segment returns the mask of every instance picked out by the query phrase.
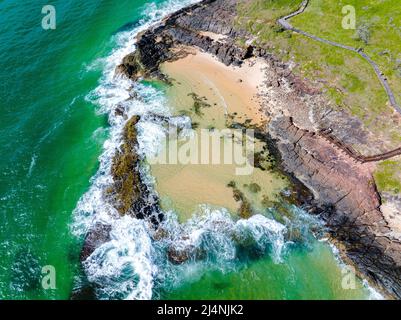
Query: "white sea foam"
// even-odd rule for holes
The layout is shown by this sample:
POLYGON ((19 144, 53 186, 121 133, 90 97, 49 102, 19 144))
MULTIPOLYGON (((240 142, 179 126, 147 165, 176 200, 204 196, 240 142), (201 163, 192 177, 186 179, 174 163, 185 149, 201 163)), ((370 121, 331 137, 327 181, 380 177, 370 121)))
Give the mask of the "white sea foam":
POLYGON ((282 262, 282 252, 284 248, 285 244, 284 237, 286 230, 285 226, 275 221, 276 220, 269 219, 261 215, 256 215, 247 220, 241 220, 237 222, 236 231, 237 237, 240 239, 245 238, 248 242, 250 238, 255 242, 260 249, 265 250, 270 244, 273 248, 273 257, 276 262, 282 262))
POLYGON ((197 214, 183 224, 178 223, 176 214, 171 212, 167 213, 165 222, 161 226, 168 236, 164 239, 155 243, 155 257, 159 264, 159 271, 156 276, 156 281, 166 287, 172 288, 178 286, 188 279, 195 280, 200 278, 205 272, 215 269, 225 272, 235 270, 240 258, 241 247, 248 251, 256 251, 262 255, 269 253, 276 263, 280 263, 286 244, 284 238, 287 228, 283 225, 262 215, 256 215, 248 219, 242 219, 235 221, 227 210, 223 208, 218 209, 205 205, 201 205, 197 214), (189 262, 181 265, 175 265, 167 262, 165 256, 168 249, 174 249, 174 252, 189 253, 189 262))
POLYGON ((157 123, 144 121, 140 121, 137 126, 138 134, 138 139, 139 151, 141 155, 148 158, 152 157, 156 157, 162 150, 163 142, 166 136, 165 129, 161 125, 157 123))
MULTIPOLYGON (((109 173, 113 156, 121 143, 121 134, 126 120, 115 115, 114 111, 117 106, 124 107, 129 117, 135 114, 143 115, 149 112, 163 114, 168 114, 168 109, 160 94, 154 89, 139 84, 135 85, 135 89, 140 95, 141 99, 132 98, 130 94, 133 86, 132 82, 124 78, 115 76, 115 69, 125 56, 135 49, 136 35, 169 14, 199 0, 171 0, 161 4, 151 3, 144 8, 143 17, 138 26, 132 30, 118 33, 114 38, 115 48, 108 57, 99 59, 85 69, 89 71, 100 64, 103 68, 103 74, 98 87, 85 98, 96 105, 98 114, 109 114, 110 132, 110 137, 104 144, 104 150, 100 158, 100 168, 96 174, 91 180, 90 190, 80 199, 74 212, 75 221, 72 226, 72 232, 79 237, 83 237, 97 221, 112 225, 111 236, 112 240, 99 248, 89 257, 85 264, 89 280, 95 282, 102 278, 102 291, 98 294, 103 298, 112 297, 119 293, 121 298, 132 299, 152 299, 153 274, 156 267, 152 261, 151 244, 146 224, 142 221, 130 218, 121 219, 115 209, 103 199, 103 189, 113 181, 109 173), (123 281, 112 281, 123 274, 128 271, 129 276, 123 281)), ((145 149, 151 145, 146 143, 147 138, 143 135, 141 148, 145 149)))
POLYGON ((32 156, 30 164, 27 175, 27 177, 30 177, 36 164, 37 156, 38 155, 34 153, 32 156))
POLYGON ((159 91, 136 83, 134 90, 140 95, 140 99, 131 98, 133 85, 130 80, 115 75, 115 69, 126 55, 135 50, 136 35, 158 21, 163 17, 185 6, 199 1, 193 0, 171 0, 161 5, 150 4, 145 7, 143 17, 138 26, 132 30, 121 32, 114 36, 115 48, 109 56, 97 60, 93 63, 103 65, 103 74, 98 87, 87 95, 86 99, 96 105, 99 114, 109 114, 110 132, 110 137, 104 144, 104 150, 100 158, 100 167, 98 172, 91 180, 92 184, 90 189, 80 200, 75 211, 76 221, 72 227, 74 235, 83 236, 96 221, 110 222, 119 215, 111 206, 104 202, 102 195, 105 186, 110 185, 112 179, 109 173, 113 156, 116 150, 121 145, 121 134, 126 120, 115 115, 114 111, 117 106, 124 106, 129 117, 135 114, 142 115, 150 112, 158 114, 168 114, 168 109, 159 91))
POLYGON ((380 293, 374 288, 371 286, 370 285, 366 279, 365 278, 362 282, 364 287, 368 290, 369 294, 369 300, 385 300, 384 296, 380 293))
MULTIPOLYGON (((176 286, 188 277, 196 278, 211 267, 227 271, 236 260, 239 246, 250 246, 262 252, 269 251, 276 263, 280 263, 287 244, 284 239, 287 229, 284 225, 258 214, 247 220, 234 221, 226 209, 212 209, 207 206, 203 206, 200 213, 184 224, 178 223, 176 215, 172 212, 166 213, 166 219, 163 225, 169 236, 159 241, 153 241, 151 236, 153 231, 146 222, 129 217, 121 217, 111 205, 103 199, 103 190, 113 182, 110 173, 113 156, 121 144, 121 134, 126 121, 122 117, 116 116, 114 111, 117 106, 125 107, 128 117, 139 115, 143 116, 138 126, 139 154, 144 157, 152 156, 160 150, 164 127, 162 123, 147 118, 146 116, 155 114, 170 117, 170 112, 162 93, 153 88, 140 84, 133 85, 131 81, 115 75, 115 69, 124 57, 135 49, 135 36, 168 14, 198 0, 171 0, 161 5, 151 4, 145 7, 143 18, 139 26, 130 31, 125 31, 114 36, 115 48, 109 56, 98 60, 86 68, 87 72, 102 65, 103 74, 98 87, 85 98, 95 104, 99 113, 109 115, 109 138, 104 144, 104 150, 100 158, 100 168, 91 181, 90 190, 82 196, 74 212, 75 220, 71 230, 75 235, 82 238, 98 221, 111 225, 110 241, 98 247, 84 263, 85 270, 89 281, 99 285, 98 297, 102 299, 154 299, 154 286, 163 283, 176 286), (205 254, 201 259, 180 265, 171 264, 166 257, 166 251, 172 247, 185 249, 189 247, 205 254), (132 97, 132 87, 139 97, 132 97)), ((183 128, 190 128, 190 120, 185 117, 169 118, 169 122, 183 128)), ((154 178, 150 175, 148 166, 143 165, 140 170, 144 182, 150 186, 154 185, 154 178)))
MULTIPOLYGON (((352 270, 355 268, 351 266, 350 266, 345 263, 341 257, 341 254, 338 248, 333 244, 326 238, 327 239, 321 240, 327 242, 337 262, 342 269, 347 268, 346 270, 352 270)), ((385 300, 384 296, 373 287, 372 287, 366 279, 362 279, 362 285, 368 293, 369 294, 368 299, 371 300, 385 300)))
POLYGON ((152 260, 152 245, 145 222, 128 217, 113 220, 112 230, 110 236, 111 240, 98 248, 94 252, 84 263, 88 280, 98 285, 102 288, 98 294, 99 299, 114 299, 118 298, 135 299, 151 299, 152 295, 153 281, 154 273, 158 270, 152 260))

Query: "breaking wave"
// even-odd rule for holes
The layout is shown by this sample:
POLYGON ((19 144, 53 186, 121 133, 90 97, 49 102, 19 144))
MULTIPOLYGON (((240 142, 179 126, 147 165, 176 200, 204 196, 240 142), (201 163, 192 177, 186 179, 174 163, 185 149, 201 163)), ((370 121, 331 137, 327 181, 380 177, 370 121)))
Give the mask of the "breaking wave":
MULTIPOLYGON (((103 75, 97 88, 85 98, 97 106, 99 114, 108 114, 110 126, 110 137, 104 144, 104 150, 100 158, 100 167, 96 175, 92 178, 90 190, 81 198, 74 212, 75 220, 71 230, 75 235, 82 238, 98 222, 111 226, 110 241, 97 248, 84 263, 85 272, 89 281, 98 285, 97 296, 101 299, 154 299, 154 284, 167 283, 176 285, 187 275, 189 270, 206 270, 206 265, 228 270, 237 257, 237 251, 240 246, 251 246, 256 250, 262 252, 270 251, 276 262, 281 262, 281 255, 285 246, 284 235, 286 227, 271 219, 258 215, 246 220, 234 221, 226 209, 211 209, 206 206, 202 207, 198 215, 184 224, 178 223, 176 214, 172 212, 165 213, 166 220, 161 227, 168 236, 158 241, 151 240, 156 236, 146 222, 128 216, 121 218, 114 208, 103 197, 103 191, 112 181, 110 170, 114 154, 122 142, 121 134, 126 121, 123 117, 114 115, 116 107, 123 108, 129 118, 134 115, 142 116, 137 126, 139 143, 138 152, 143 158, 156 155, 160 148, 165 129, 162 122, 155 119, 155 115, 167 117, 171 123, 184 128, 189 127, 188 119, 184 117, 173 118, 161 91, 141 83, 134 84, 123 77, 116 77, 115 69, 124 57, 135 49, 135 37, 140 31, 144 30, 167 14, 196 1, 187 1, 170 1, 158 8, 155 4, 146 6, 141 24, 133 30, 119 33, 115 36, 116 48, 108 57, 94 62, 95 66, 103 65, 103 75), (204 254, 199 262, 193 260, 183 265, 176 265, 168 261, 167 254, 172 248, 177 251, 181 249, 204 254), (177 272, 177 269, 186 269, 186 272, 177 272)), ((140 171, 145 183, 152 186, 154 182, 147 166, 143 165, 140 171)))
MULTIPOLYGON (((184 117, 173 118, 162 91, 145 84, 135 83, 115 75, 115 69, 125 56, 135 50, 135 36, 170 13, 198 0, 171 0, 161 5, 152 4, 145 7, 142 20, 133 30, 120 32, 114 36, 115 48, 108 57, 95 61, 87 70, 101 66, 104 72, 98 87, 85 98, 96 105, 99 114, 108 114, 110 126, 108 139, 105 143, 98 171, 91 181, 91 188, 80 199, 74 212, 75 220, 71 228, 74 235, 83 238, 91 228, 100 222, 111 226, 110 240, 96 249, 83 264, 87 278, 97 288, 96 294, 99 299, 147 299, 158 298, 157 288, 164 286, 175 287, 188 277, 199 276, 211 268, 216 268, 224 272, 233 270, 242 252, 259 256, 269 254, 275 263, 281 263, 287 248, 292 243, 286 237, 294 226, 280 223, 263 215, 256 215, 247 220, 243 219, 235 221, 227 210, 201 206, 198 213, 184 224, 178 222, 177 215, 173 212, 165 212, 165 220, 157 233, 146 222, 128 216, 122 217, 103 197, 103 190, 112 183, 110 171, 114 154, 121 144, 123 128, 127 120, 134 115, 140 115, 141 119, 137 126, 139 143, 138 154, 144 158, 156 155, 160 150, 165 128, 155 115, 184 128, 188 126, 188 119, 184 117), (168 257, 174 255, 176 260, 185 257, 186 264, 174 264, 168 257), (116 108, 124 108, 127 118, 115 115, 116 108)), ((154 181, 146 164, 139 169, 143 180, 153 190, 154 181)), ((306 216, 300 211, 296 213, 305 232, 309 232, 308 226, 316 221, 306 221, 306 216)))
POLYGON ((110 127, 108 140, 104 143, 103 152, 99 159, 100 165, 99 170, 91 180, 90 190, 80 199, 74 212, 75 222, 72 227, 73 233, 78 236, 83 236, 98 221, 107 223, 112 221, 119 216, 114 208, 107 204, 102 197, 103 189, 112 182, 110 171, 113 155, 121 144, 123 128, 127 120, 115 114, 116 107, 124 108, 128 118, 134 115, 145 115, 149 113, 169 116, 169 110, 160 91, 148 86, 140 84, 134 84, 129 80, 115 74, 115 69, 121 62, 125 56, 135 50, 136 37, 138 33, 145 30, 165 16, 198 0, 170 0, 163 4, 150 3, 144 7, 141 21, 133 30, 121 32, 113 37, 114 49, 109 56, 94 61, 92 66, 86 67, 88 71, 97 66, 102 66, 103 72, 98 87, 88 94, 86 99, 97 106, 97 113, 108 115, 110 127), (134 92, 139 96, 135 97, 134 92))
POLYGON ((212 209, 207 206, 201 206, 201 212, 182 225, 177 221, 177 217, 172 211, 166 214, 167 218, 158 231, 162 230, 162 235, 157 235, 144 221, 135 219, 127 216, 113 221, 110 241, 100 246, 84 263, 85 270, 89 281, 99 286, 98 299, 145 299, 158 298, 154 294, 154 287, 177 287, 188 277, 199 276, 211 269, 217 269, 226 272, 234 269, 239 257, 240 250, 244 247, 248 253, 254 251, 261 255, 270 254, 276 263, 280 263, 283 252, 287 243, 284 239, 286 227, 275 221, 260 215, 254 216, 247 220, 234 221, 228 211, 224 209, 212 209), (188 261, 182 264, 175 264, 167 259, 170 250, 187 257, 188 261), (151 239, 158 237, 157 242, 151 239))

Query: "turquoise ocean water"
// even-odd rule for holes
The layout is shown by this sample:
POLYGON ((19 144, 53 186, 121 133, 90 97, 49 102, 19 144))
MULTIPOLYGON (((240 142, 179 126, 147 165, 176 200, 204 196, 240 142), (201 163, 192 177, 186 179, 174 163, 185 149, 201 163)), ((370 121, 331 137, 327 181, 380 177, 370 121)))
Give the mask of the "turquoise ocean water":
MULTIPOLYGON (((0 113, 0 299, 68 299, 74 286, 79 285, 79 256, 83 233, 92 215, 103 213, 102 202, 96 202, 97 185, 101 186, 110 157, 107 150, 113 150, 121 123, 108 117, 107 112, 125 97, 127 84, 112 80, 112 71, 124 55, 133 49, 133 38, 138 31, 170 12, 191 1, 167 0, 154 1, 136 0, 91 0, 29 1, 2 0, 0 4, 1 25, 0 40, 0 113), (57 30, 42 30, 42 6, 55 5, 57 16, 57 30), (54 266, 57 273, 55 290, 44 290, 41 285, 41 268, 46 265, 54 266)), ((303 247, 289 247, 279 264, 270 254, 256 258, 244 253, 240 259, 229 255, 235 245, 226 242, 220 231, 206 230, 203 245, 210 245, 213 255, 207 263, 172 267, 162 256, 163 249, 152 243, 143 224, 128 218, 113 223, 113 244, 103 250, 87 264, 92 282, 99 283, 108 279, 111 284, 103 291, 98 293, 98 298, 242 298, 246 299, 367 298, 371 294, 363 287, 349 291, 341 289, 341 267, 327 244, 312 239, 303 247), (227 244, 224 250, 213 252, 219 240, 227 244)), ((145 102, 136 104, 137 112, 144 113, 150 109, 165 112, 163 92, 146 84, 137 88, 145 102)), ((254 235, 255 225, 251 223, 237 224, 220 211, 216 215, 234 230, 244 230, 254 235)), ((263 220, 267 227, 260 232, 272 243, 281 243, 280 233, 271 229, 271 221, 263 220)), ((209 221, 193 221, 189 227, 199 231, 200 225, 207 226, 209 221)), ((175 232, 179 229, 173 215, 171 225, 175 232)), ((142 132, 150 132, 149 124, 143 123, 142 132)), ((146 134, 142 148, 146 149, 146 134)))

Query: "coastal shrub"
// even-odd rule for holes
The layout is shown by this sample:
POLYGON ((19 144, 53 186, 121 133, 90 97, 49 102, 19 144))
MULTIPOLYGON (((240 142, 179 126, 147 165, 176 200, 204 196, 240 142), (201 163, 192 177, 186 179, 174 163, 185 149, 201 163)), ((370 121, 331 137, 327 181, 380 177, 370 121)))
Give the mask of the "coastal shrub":
MULTIPOLYGON (((375 134, 385 135, 389 140, 394 129, 388 120, 388 116, 392 109, 387 103, 388 99, 372 67, 359 55, 343 49, 334 47, 302 36, 296 35, 290 31, 280 32, 280 27, 277 23, 278 19, 298 9, 303 0, 239 0, 238 5, 238 16, 236 20, 236 28, 248 30, 254 37, 254 45, 266 48, 281 60, 295 62, 296 66, 293 70, 294 74, 319 82, 319 87, 327 97, 338 109, 345 110, 360 119, 366 127, 375 134), (353 80, 347 75, 353 75, 353 80)), ((319 37, 357 48, 364 47, 364 52, 374 60, 389 80, 393 91, 399 104, 401 97, 401 70, 395 62, 401 52, 400 29, 396 13, 400 8, 401 2, 397 0, 389 0, 384 2, 370 3, 368 7, 363 1, 349 0, 348 4, 354 6, 358 13, 357 30, 339 28, 343 16, 337 1, 328 1, 310 0, 306 11, 290 20, 294 27, 319 37), (385 49, 387 55, 379 55, 385 49)))
POLYGON ((366 45, 368 45, 371 37, 371 33, 370 29, 371 27, 369 23, 365 22, 363 22, 358 26, 356 31, 355 38, 362 42, 366 45))
POLYGON ((395 194, 399 194, 401 190, 401 181, 400 177, 401 173, 401 164, 399 161, 387 160, 379 164, 374 176, 379 191, 385 191, 390 192, 395 194))

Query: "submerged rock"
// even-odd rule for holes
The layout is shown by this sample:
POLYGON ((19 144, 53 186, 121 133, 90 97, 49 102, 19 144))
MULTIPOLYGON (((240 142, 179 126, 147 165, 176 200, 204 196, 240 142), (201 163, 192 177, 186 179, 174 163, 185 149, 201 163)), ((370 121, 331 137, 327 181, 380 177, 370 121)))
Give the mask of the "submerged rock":
POLYGON ((170 261, 175 264, 181 264, 188 261, 189 260, 194 256, 195 247, 193 246, 189 246, 184 248, 180 248, 180 249, 176 247, 170 246, 167 253, 168 255, 169 261, 170 261))
POLYGON ((236 45, 235 40, 237 36, 243 36, 247 33, 242 30, 238 30, 233 27, 236 16, 237 1, 233 0, 216 1, 214 0, 206 0, 178 11, 167 18, 163 22, 148 30, 138 36, 137 50, 133 53, 125 57, 121 65, 117 66, 117 72, 122 73, 131 79, 136 80, 140 77, 162 77, 159 67, 163 62, 170 61, 181 58, 188 53, 183 50, 176 50, 183 46, 195 46, 214 55, 222 62, 227 65, 241 66, 243 60, 252 57, 254 48, 250 46, 243 48, 236 45), (227 36, 224 41, 217 41, 201 32, 209 32, 219 35, 227 36))
POLYGON ((136 126, 140 119, 140 116, 133 116, 126 124, 124 128, 122 145, 114 157, 111 172, 114 183, 107 191, 107 195, 112 203, 121 215, 130 215, 139 219, 148 219, 156 229, 163 219, 163 215, 160 209, 159 200, 156 195, 152 193, 148 186, 143 181, 139 169, 139 157, 136 150, 138 145, 137 136, 137 131, 136 126))
POLYGON ((235 181, 231 181, 227 186, 233 189, 233 196, 235 201, 240 203, 240 207, 238 211, 238 214, 241 218, 246 219, 250 218, 253 214, 253 210, 250 201, 248 200, 243 192, 237 188, 235 181))
POLYGON ((84 245, 80 255, 80 261, 84 261, 99 247, 106 242, 110 241, 111 226, 100 223, 96 223, 94 227, 90 230, 85 239, 84 245))
POLYGON ((294 125, 290 118, 280 117, 271 122, 270 129, 272 136, 276 139, 278 148, 282 156, 282 164, 286 171, 293 174, 313 192, 316 205, 322 209, 321 215, 325 220, 333 236, 345 245, 347 255, 359 268, 362 273, 370 278, 396 296, 401 298, 401 241, 393 236, 387 222, 380 210, 381 200, 374 183, 371 172, 366 165, 358 164, 345 153, 318 135, 313 134, 294 125))
MULTIPOLYGON (((389 226, 380 210, 381 200, 369 170, 355 161, 315 133, 321 128, 332 128, 334 134, 348 145, 355 144, 369 150, 382 148, 380 139, 369 135, 358 120, 343 111, 335 111, 327 107, 326 103, 315 86, 294 75, 288 65, 277 59, 265 48, 248 45, 243 47, 236 45, 239 37, 252 39, 247 33, 234 27, 238 0, 206 0, 174 13, 155 26, 139 35, 135 52, 125 57, 117 71, 134 80, 140 77, 163 77, 159 69, 161 63, 179 58, 187 53, 178 49, 187 46, 194 46, 217 57, 223 64, 239 66, 249 57, 262 57, 269 63, 268 84, 272 87, 268 94, 264 92, 268 112, 273 119, 265 135, 275 138, 275 143, 268 142, 277 150, 278 167, 308 188, 313 194, 313 202, 308 192, 303 198, 316 206, 315 212, 322 214, 333 237, 344 243, 348 257, 358 266, 361 272, 394 295, 401 299, 401 241, 392 236, 389 226), (209 32, 226 36, 223 41, 216 41, 202 32, 209 32), (298 127, 283 113, 296 118, 298 127), (275 101, 274 106, 268 101, 275 101)), ((112 172, 114 180, 111 192, 111 199, 121 214, 128 214, 141 219, 149 219, 156 228, 163 217, 160 212, 158 202, 142 182, 138 169, 138 157, 135 152, 136 138, 135 126, 140 118, 134 117, 128 122, 124 132, 124 143, 114 159, 112 172)), ((172 247, 168 249, 169 259, 174 263, 183 263, 197 254, 192 246, 182 248, 172 247)), ((250 215, 251 209, 244 197, 233 187, 234 195, 241 203, 241 216, 246 217, 250 215)), ((83 259, 103 235, 94 231, 93 235, 88 237, 87 253, 83 254, 83 259)), ((265 167, 264 158, 260 155, 256 157, 255 166, 265 167)), ((295 233, 291 236, 296 239, 300 236, 295 233)))
POLYGON ((113 189, 116 201, 115 205, 118 211, 122 214, 126 214, 134 205, 134 203, 140 199, 140 185, 141 181, 138 169, 138 162, 139 160, 135 148, 137 144, 137 134, 135 126, 139 122, 139 117, 135 116, 130 119, 124 128, 123 138, 124 142, 120 149, 114 157, 111 172, 114 182, 113 189))

